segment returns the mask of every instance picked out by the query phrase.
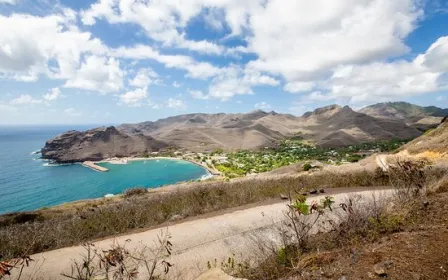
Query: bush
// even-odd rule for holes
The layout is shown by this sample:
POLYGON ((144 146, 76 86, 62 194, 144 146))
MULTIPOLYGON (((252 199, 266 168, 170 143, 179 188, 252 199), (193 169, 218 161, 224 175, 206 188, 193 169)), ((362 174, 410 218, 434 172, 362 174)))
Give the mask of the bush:
POLYGON ((308 170, 312 169, 312 165, 309 163, 305 163, 303 166, 303 170, 306 171, 310 171, 308 170))
POLYGON ((149 190, 143 187, 138 187, 136 188, 131 188, 124 191, 123 195, 125 198, 129 198, 130 197, 142 195, 147 193, 148 191, 149 190))
MULTIPOLYGON (((66 205, 62 208, 35 211, 30 213, 38 213, 40 218, 24 223, 18 224, 8 215, 0 216, 0 260, 21 256, 78 244, 91 240, 128 232, 133 230, 156 226, 168 221, 174 216, 189 217, 276 198, 281 194, 298 193, 327 186, 335 188, 342 187, 385 186, 390 184, 389 175, 384 172, 355 171, 346 173, 334 172, 317 172, 309 176, 288 176, 265 178, 248 178, 244 180, 230 181, 211 181, 192 183, 186 188, 178 188, 175 192, 152 193, 140 188, 128 190, 125 196, 132 199, 95 200, 96 205, 90 203, 66 205), (6 224, 1 222, 8 219, 6 224)), ((432 177, 445 176, 444 172, 432 172, 432 177)))

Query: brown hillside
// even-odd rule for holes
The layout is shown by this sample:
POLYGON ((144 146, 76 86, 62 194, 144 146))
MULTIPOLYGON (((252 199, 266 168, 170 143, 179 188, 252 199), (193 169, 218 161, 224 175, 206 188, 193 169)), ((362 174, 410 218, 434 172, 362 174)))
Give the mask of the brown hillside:
POLYGON ((166 147, 173 147, 198 152, 208 152, 216 149, 233 150, 247 149, 251 150, 276 146, 281 140, 294 136, 300 136, 305 139, 326 147, 334 147, 350 145, 363 142, 392 139, 410 139, 422 135, 420 131, 397 120, 379 119, 354 111, 348 106, 331 105, 326 107, 320 108, 301 117, 258 110, 244 114, 189 114, 176 116, 158 120, 132 124, 124 124, 117 127, 101 128, 83 132, 70 131, 47 142, 43 152, 44 158, 52 159, 63 162, 68 162, 99 159, 116 156, 129 156, 140 155, 152 151, 157 151, 166 147))
POLYGON ((150 137, 139 134, 128 135, 120 132, 114 127, 101 127, 84 132, 72 131, 67 132, 52 139, 47 142, 42 150, 43 158, 55 160, 59 162, 76 162, 88 160, 100 160, 106 158, 139 155, 166 147, 167 145, 150 137))
POLYGON ((448 121, 446 117, 445 117, 442 123, 436 128, 428 132, 414 140, 402 147, 402 150, 408 150, 408 152, 413 154, 422 153, 428 151, 443 153, 448 153, 448 121))

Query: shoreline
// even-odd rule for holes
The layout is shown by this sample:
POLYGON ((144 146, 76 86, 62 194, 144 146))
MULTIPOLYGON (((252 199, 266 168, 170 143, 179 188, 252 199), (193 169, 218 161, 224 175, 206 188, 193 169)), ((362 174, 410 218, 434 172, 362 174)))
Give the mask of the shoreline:
MULTIPOLYGON (((98 167, 97 163, 104 163, 115 164, 119 165, 122 164, 126 164, 131 161, 157 160, 163 159, 166 160, 185 161, 194 164, 203 168, 212 176, 212 178, 216 176, 220 176, 221 174, 220 172, 203 164, 190 159, 187 159, 175 157, 167 157, 160 156, 156 157, 150 157, 146 158, 142 157, 122 157, 118 158, 118 157, 104 159, 99 161, 90 161, 98 167)), ((85 166, 88 167, 90 166, 85 166)))

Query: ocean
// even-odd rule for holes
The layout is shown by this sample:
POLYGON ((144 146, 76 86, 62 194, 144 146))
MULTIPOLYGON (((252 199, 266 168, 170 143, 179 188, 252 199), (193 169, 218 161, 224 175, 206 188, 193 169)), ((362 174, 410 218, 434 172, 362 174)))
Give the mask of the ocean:
POLYGON ((103 197, 108 194, 120 194, 126 189, 139 186, 153 188, 178 182, 199 179, 209 175, 208 171, 197 165, 188 162, 175 160, 156 159, 141 161, 135 161, 125 165, 101 164, 111 170, 104 173, 91 170, 78 164, 66 165, 54 165, 41 159, 39 154, 32 153, 44 147, 45 141, 61 133, 71 129, 84 130, 91 128, 86 126, 29 126, 11 127, 0 127, 0 214, 18 211, 32 210, 78 200, 103 197))

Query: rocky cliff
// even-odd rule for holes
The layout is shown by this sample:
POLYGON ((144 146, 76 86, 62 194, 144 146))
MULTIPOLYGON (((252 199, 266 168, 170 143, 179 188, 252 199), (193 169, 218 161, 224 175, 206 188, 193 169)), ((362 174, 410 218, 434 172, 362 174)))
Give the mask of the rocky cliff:
POLYGON ((153 151, 157 151, 167 146, 166 144, 151 137, 146 135, 138 134, 129 135, 118 131, 114 126, 109 127, 101 127, 83 132, 75 131, 69 131, 58 136, 46 142, 45 147, 41 150, 43 158, 52 160, 63 163, 79 162, 89 160, 99 160, 113 157, 136 156, 153 151))

